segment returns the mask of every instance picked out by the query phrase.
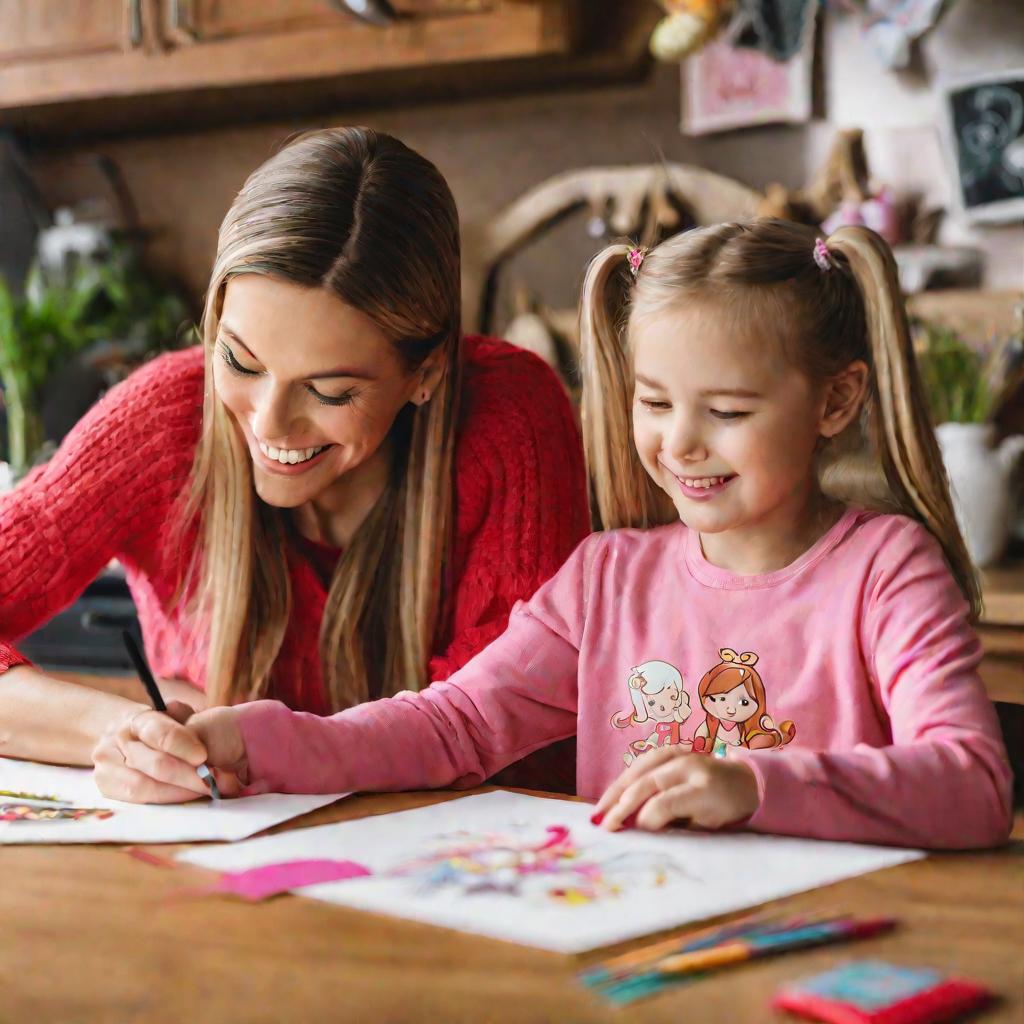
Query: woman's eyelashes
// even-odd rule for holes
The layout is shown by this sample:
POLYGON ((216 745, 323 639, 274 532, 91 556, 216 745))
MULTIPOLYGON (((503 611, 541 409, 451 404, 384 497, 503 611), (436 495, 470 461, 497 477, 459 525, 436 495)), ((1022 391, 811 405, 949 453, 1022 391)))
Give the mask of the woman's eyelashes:
MULTIPOLYGON (((258 376, 263 371, 246 368, 238 361, 231 349, 225 342, 219 341, 219 347, 222 359, 232 372, 247 377, 258 376)), ((335 407, 347 405, 352 401, 356 393, 354 389, 350 389, 339 396, 330 396, 322 394, 311 385, 306 384, 305 387, 307 391, 315 400, 324 405, 335 407)))
POLYGON ((355 396, 355 391, 350 389, 341 395, 337 396, 328 396, 321 393, 310 385, 306 385, 307 391, 321 404, 335 407, 349 404, 355 396))
POLYGON ((230 370, 238 374, 248 376, 254 376, 259 375, 260 371, 256 370, 248 369, 239 363, 229 346, 222 339, 219 343, 220 352, 223 360, 230 370))

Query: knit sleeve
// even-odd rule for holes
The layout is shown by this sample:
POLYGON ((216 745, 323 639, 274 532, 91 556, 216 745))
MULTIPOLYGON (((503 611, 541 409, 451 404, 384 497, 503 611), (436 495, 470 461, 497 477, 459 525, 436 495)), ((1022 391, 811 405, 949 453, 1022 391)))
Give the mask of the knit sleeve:
POLYGON ((504 344, 490 343, 495 353, 486 366, 471 366, 467 375, 461 433, 456 454, 455 479, 457 509, 453 592, 449 596, 449 627, 446 642, 430 663, 429 672, 432 682, 448 678, 504 631, 514 602, 530 597, 561 565, 589 530, 586 484, 580 436, 567 395, 552 370, 537 357, 504 344))
POLYGON ((28 475, 15 490, 0 499, 0 672, 27 661, 13 645, 73 602, 112 558, 157 545, 171 518, 171 510, 188 476, 201 418, 202 358, 190 351, 159 357, 110 391, 71 431, 53 457, 28 475))
POLYGON ((880 749, 861 744, 848 751, 821 752, 812 750, 752 751, 745 756, 758 781, 762 804, 748 824, 756 830, 823 838, 935 848, 987 847, 1006 841, 1011 825, 1011 775, 992 704, 977 673, 981 646, 967 619, 968 608, 946 564, 938 544, 923 526, 912 522, 889 549, 879 552, 880 575, 869 596, 863 623, 863 646, 880 702, 890 721, 892 743, 880 749))

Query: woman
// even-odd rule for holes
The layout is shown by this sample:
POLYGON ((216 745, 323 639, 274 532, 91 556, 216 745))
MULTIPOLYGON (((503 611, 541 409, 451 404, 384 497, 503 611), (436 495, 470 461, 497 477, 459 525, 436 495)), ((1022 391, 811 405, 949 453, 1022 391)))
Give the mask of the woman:
POLYGON ((193 707, 275 696, 293 708, 321 714, 446 677, 503 630, 511 607, 553 573, 588 528, 580 438, 558 380, 539 360, 497 341, 460 337, 458 220, 450 190, 435 167, 395 139, 366 129, 344 128, 312 133, 290 144, 250 176, 224 220, 203 319, 203 346, 157 358, 104 398, 73 431, 57 454, 0 503, 0 748, 8 756, 71 764, 98 763, 107 795, 145 801, 169 797, 149 790, 132 759, 147 756, 136 738, 172 724, 138 701, 56 680, 28 664, 11 645, 75 598, 113 556, 126 568, 154 672, 165 679, 179 719, 193 707))

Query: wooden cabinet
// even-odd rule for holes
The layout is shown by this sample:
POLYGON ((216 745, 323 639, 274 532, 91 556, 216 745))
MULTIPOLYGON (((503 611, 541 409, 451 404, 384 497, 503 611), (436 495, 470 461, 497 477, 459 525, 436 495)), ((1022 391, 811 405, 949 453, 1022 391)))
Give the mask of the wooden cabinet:
MULTIPOLYGON (((329 0, 163 0, 161 31, 166 39, 203 42, 261 35, 278 35, 313 29, 333 30, 348 16, 342 3, 329 0)), ((401 18, 434 18, 456 15, 491 13, 500 5, 496 0, 392 0, 391 6, 401 18)))
POLYGON ((569 55, 575 46, 583 0, 391 0, 398 18, 382 28, 354 18, 340 0, 0 0, 0 124, 20 124, 35 109, 129 97, 165 98, 241 87, 282 86, 321 81, 342 82, 346 79, 466 65, 569 55))
POLYGON ((120 0, 0 0, 0 69, 20 65, 30 66, 63 61, 86 55, 103 54, 120 54, 125 50, 142 43, 141 8, 120 0))

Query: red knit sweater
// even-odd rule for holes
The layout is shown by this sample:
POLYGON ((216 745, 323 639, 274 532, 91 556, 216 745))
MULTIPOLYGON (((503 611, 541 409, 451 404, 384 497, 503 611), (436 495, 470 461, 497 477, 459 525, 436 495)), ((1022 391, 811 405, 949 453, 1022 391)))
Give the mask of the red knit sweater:
MULTIPOLYGON (((113 557, 124 565, 155 674, 204 686, 203 638, 192 648, 180 611, 166 611, 197 538, 179 546, 171 543, 175 507, 188 482, 202 419, 203 357, 199 347, 160 356, 113 389, 77 425, 52 459, 0 500, 0 671, 26 661, 11 645, 72 602, 113 557)), ((565 393, 550 369, 534 356, 494 339, 467 338, 465 383, 455 459, 455 532, 452 556, 454 592, 445 596, 451 612, 428 670, 432 681, 447 677, 504 630, 513 603, 528 596, 557 569, 588 529, 585 476, 578 432, 565 393)), ((318 656, 318 637, 326 596, 322 552, 296 540, 288 554, 294 607, 268 694, 299 710, 329 714, 318 656)))

